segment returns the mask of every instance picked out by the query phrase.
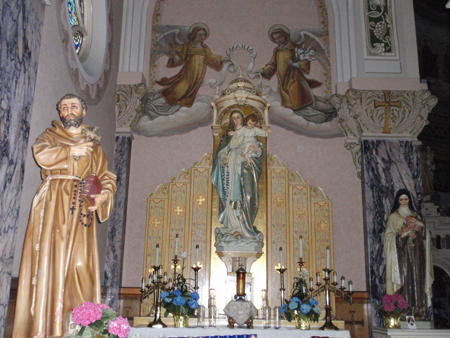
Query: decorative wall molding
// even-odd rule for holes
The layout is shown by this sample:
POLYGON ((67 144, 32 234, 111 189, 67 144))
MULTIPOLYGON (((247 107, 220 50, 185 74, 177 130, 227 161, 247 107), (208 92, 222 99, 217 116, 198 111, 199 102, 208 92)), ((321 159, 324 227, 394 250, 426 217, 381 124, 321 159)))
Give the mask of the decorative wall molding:
POLYGON ((143 108, 143 99, 146 93, 147 87, 143 82, 139 84, 131 85, 118 85, 117 87, 116 94, 117 100, 115 108, 116 114, 116 130, 118 131, 129 130, 137 121, 137 120, 141 115, 143 108))
POLYGON ((339 122, 346 137, 345 147, 352 152, 353 159, 357 172, 359 178, 361 174, 361 148, 360 144, 361 138, 417 140, 417 137, 427 123, 427 117, 431 110, 437 103, 437 98, 431 94, 428 90, 412 91, 371 91, 351 89, 343 95, 335 94, 332 98, 332 103, 338 109, 339 122))
POLYGON ((365 56, 368 59, 399 59, 397 35, 397 32, 395 20, 395 5, 393 0, 364 0, 364 10, 365 56))

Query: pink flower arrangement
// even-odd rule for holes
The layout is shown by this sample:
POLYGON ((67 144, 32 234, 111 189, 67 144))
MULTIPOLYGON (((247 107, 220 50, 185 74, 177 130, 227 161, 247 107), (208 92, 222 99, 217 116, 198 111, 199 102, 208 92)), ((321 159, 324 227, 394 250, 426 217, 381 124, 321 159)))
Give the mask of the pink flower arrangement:
POLYGON ((103 310, 103 306, 108 307, 103 304, 95 304, 91 302, 86 302, 79 306, 73 309, 73 319, 74 323, 78 325, 87 326, 92 323, 102 318, 103 310))
POLYGON ((131 328, 128 322, 128 319, 121 317, 117 317, 117 313, 108 306, 104 304, 95 304, 91 302, 85 302, 78 307, 74 308, 72 314, 72 319, 75 324, 82 326, 76 335, 76 337, 93 337, 97 335, 106 335, 111 338, 126 338, 131 328))
POLYGON ((131 328, 130 326, 127 318, 119 317, 118 316, 115 320, 111 320, 109 323, 109 328, 108 332, 111 334, 117 335, 118 337, 119 338, 126 338, 131 328))
POLYGON ((402 295, 394 293, 395 294, 386 294, 382 299, 382 303, 380 307, 380 309, 383 313, 383 311, 387 313, 400 313, 403 309, 408 307, 408 303, 405 300, 402 295))

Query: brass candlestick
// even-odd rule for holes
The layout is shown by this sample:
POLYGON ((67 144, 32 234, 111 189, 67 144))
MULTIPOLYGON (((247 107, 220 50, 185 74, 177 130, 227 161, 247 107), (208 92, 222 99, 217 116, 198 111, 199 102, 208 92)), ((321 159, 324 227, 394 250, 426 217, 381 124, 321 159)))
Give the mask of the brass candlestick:
POLYGON ((284 278, 284 274, 287 269, 282 267, 280 264, 280 268, 277 268, 276 271, 278 271, 280 274, 280 286, 281 302, 281 307, 285 302, 285 289, 284 278))
POLYGON ((194 284, 195 282, 194 288, 195 292, 198 292, 199 287, 198 286, 198 274, 199 270, 203 267, 197 265, 190 268, 193 269, 195 274, 194 279, 194 284))
POLYGON ((173 266, 173 278, 174 284, 176 283, 177 279, 177 272, 178 266, 177 268, 179 260, 177 255, 176 254, 173 260, 172 258, 173 266))

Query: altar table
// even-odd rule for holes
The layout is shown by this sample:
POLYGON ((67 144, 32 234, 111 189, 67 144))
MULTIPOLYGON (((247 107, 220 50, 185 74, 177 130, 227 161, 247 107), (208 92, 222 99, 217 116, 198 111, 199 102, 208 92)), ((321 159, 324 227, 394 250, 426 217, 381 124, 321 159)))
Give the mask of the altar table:
POLYGON ((162 329, 142 327, 132 327, 130 332, 127 338, 165 338, 178 337, 189 338, 193 337, 230 338, 310 338, 314 337, 323 338, 327 337, 340 338, 350 338, 350 333, 346 330, 333 331, 313 330, 301 330, 293 328, 284 328, 276 329, 272 328, 268 329, 257 328, 253 329, 238 328, 230 329, 226 327, 208 327, 202 328, 198 327, 180 328, 175 328, 171 327, 162 329))

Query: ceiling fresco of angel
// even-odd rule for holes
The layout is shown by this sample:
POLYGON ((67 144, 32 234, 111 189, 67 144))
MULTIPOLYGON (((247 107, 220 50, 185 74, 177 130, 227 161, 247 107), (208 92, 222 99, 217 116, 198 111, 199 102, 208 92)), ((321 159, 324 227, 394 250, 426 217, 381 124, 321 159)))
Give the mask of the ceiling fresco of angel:
MULTIPOLYGON (((270 123, 310 137, 334 137, 342 135, 337 119, 337 112, 330 102, 332 65, 330 60, 327 12, 324 0, 299 0, 299 15, 294 18, 291 12, 275 11, 265 20, 254 22, 252 29, 247 29, 249 14, 245 10, 245 5, 254 12, 262 9, 251 7, 254 0, 243 3, 239 2, 242 11, 229 12, 225 1, 217 1, 218 11, 210 12, 203 7, 197 15, 192 15, 192 23, 188 25, 176 25, 176 13, 182 12, 185 5, 187 17, 193 9, 178 0, 165 0, 163 15, 172 10, 174 15, 168 14, 164 21, 171 23, 155 25, 150 60, 150 84, 145 97, 145 106, 138 122, 133 128, 136 133, 148 136, 159 136, 183 133, 212 123, 211 103, 217 90, 221 90, 236 77, 238 67, 242 66, 246 71, 245 76, 266 93, 270 104, 269 119, 270 123), (199 21, 202 16, 210 18, 204 22, 199 21), (173 3, 177 8, 167 6, 173 3)), ((273 1, 266 0, 267 5, 279 9, 273 1)))

